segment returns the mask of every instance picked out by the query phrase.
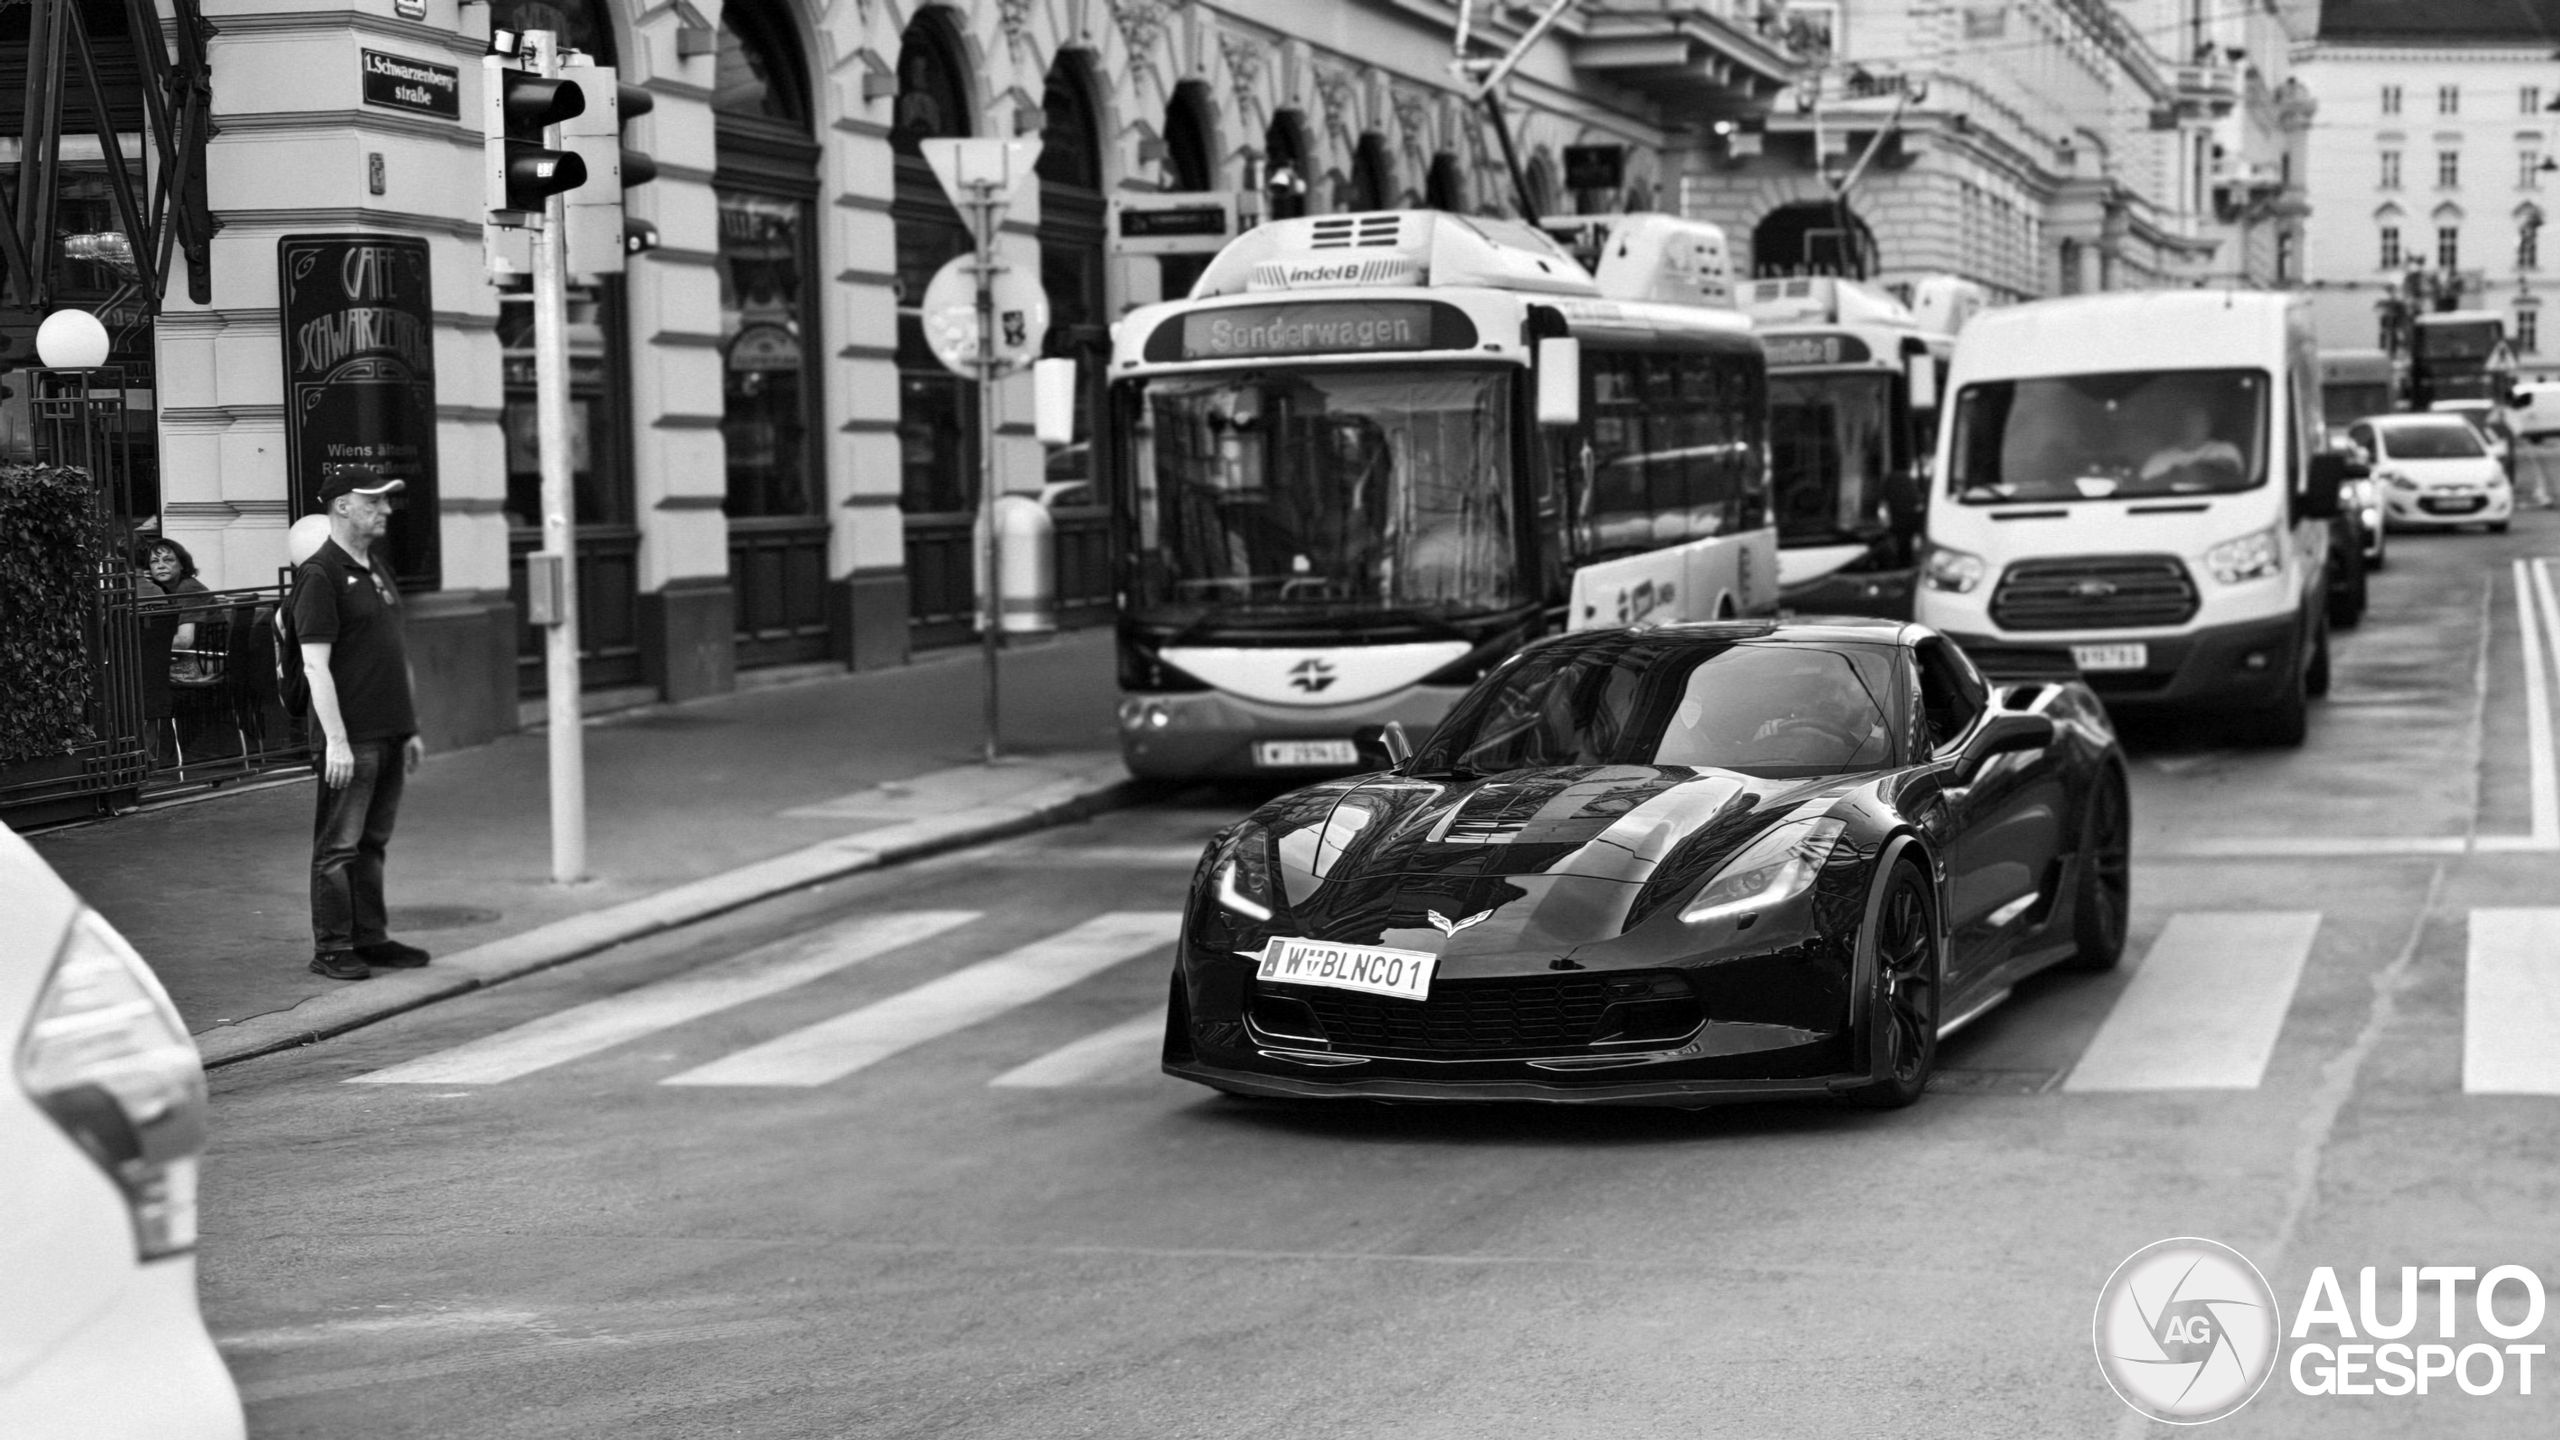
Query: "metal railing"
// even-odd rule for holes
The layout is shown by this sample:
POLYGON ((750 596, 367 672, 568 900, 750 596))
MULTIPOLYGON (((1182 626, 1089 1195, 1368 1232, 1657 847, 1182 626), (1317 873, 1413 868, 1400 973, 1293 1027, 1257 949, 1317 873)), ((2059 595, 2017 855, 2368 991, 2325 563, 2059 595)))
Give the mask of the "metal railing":
POLYGON ((286 591, 281 585, 141 597, 133 603, 131 617, 144 746, 150 765, 143 791, 151 798, 309 763, 304 722, 285 713, 278 696, 277 640, 272 618, 286 591))

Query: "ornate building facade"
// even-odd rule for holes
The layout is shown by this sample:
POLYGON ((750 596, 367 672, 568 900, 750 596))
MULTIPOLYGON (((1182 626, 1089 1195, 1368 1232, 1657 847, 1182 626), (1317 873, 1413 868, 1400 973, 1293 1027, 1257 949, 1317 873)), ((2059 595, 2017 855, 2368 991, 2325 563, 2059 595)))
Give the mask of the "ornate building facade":
MULTIPOLYGON (((1452 70, 1456 7, 1440 2, 1227 7, 1200 0, 379 0, 279 9, 257 0, 209 0, 216 131, 208 156, 215 281, 210 304, 171 298, 156 325, 163 530, 188 542, 217 585, 269 581, 309 496, 293 494, 287 453, 310 429, 288 389, 285 253, 312 254, 314 238, 423 240, 422 334, 431 335, 434 482, 396 523, 410 531, 413 642, 432 742, 471 742, 513 727, 520 696, 541 682, 537 634, 522 623, 522 558, 536 540, 529 310, 482 271, 478 64, 492 29, 549 29, 652 93, 655 108, 629 132, 660 166, 630 208, 657 227, 663 247, 572 293, 577 513, 587 686, 682 698, 728 689, 742 666, 891 666, 968 633, 976 398, 930 356, 919 309, 926 280, 968 242, 917 148, 930 135, 1040 137, 1039 177, 1005 219, 1007 257, 1039 271, 1053 306, 1046 350, 1086 363, 1079 444, 1046 456, 1031 433, 1028 380, 1000 386, 997 463, 1006 489, 1055 495, 1061 609, 1072 623, 1109 613, 1110 427, 1094 423, 1112 318, 1187 284, 1197 260, 1133 253, 1111 232, 1112 197, 1159 190, 1230 191, 1265 214, 1410 205, 1507 212, 1513 187, 1497 137, 1452 70), (385 67, 454 78, 454 114, 385 104, 364 77, 385 67)), ((1649 207, 1677 197, 1702 115, 1760 109, 1797 68, 1776 5, 1698 0, 1685 6, 1593 4, 1530 48, 1508 88, 1510 125, 1535 202, 1546 209, 1649 207), (1624 147, 1619 185, 1566 197, 1564 151, 1585 144, 1624 147)), ((1477 54, 1496 55, 1535 18, 1530 7, 1477 5, 1477 54)))

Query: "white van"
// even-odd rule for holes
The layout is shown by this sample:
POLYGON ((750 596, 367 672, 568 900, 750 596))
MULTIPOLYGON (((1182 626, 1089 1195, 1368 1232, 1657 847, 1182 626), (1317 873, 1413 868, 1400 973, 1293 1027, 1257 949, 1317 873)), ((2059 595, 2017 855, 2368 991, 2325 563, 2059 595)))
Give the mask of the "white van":
POLYGON ((2326 568, 2345 457, 2322 454, 2317 361, 2307 307, 2301 297, 2246 291, 2151 291, 2064 298, 1981 313, 1957 339, 1926 524, 1927 551, 1914 615, 1980 655, 2008 648, 2067 649, 2111 708, 2168 708, 2246 713, 2270 742, 2299 744, 2309 699, 2328 685, 2326 568))

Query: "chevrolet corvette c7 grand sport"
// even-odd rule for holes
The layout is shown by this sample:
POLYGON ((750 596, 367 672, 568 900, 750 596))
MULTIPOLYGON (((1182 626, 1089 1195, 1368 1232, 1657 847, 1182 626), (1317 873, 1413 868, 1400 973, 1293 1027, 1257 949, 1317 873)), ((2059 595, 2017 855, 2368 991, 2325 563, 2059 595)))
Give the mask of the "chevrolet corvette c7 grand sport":
POLYGON ((1921 625, 1869 619, 1695 624, 1571 634, 1533 644, 1481 679, 1415 753, 1390 736, 1391 769, 1309 785, 1271 801, 1212 840, 1193 879, 1171 987, 1164 1070, 1230 1093, 1310 1098, 1538 1100, 1692 1105, 1771 1097, 1834 1097, 1872 1107, 1909 1105, 1929 1084, 1939 1038, 2047 966, 2111 968, 2125 943, 2129 816, 2123 758, 2103 709, 2063 656, 2042 673, 1987 680, 1956 644, 1921 625))

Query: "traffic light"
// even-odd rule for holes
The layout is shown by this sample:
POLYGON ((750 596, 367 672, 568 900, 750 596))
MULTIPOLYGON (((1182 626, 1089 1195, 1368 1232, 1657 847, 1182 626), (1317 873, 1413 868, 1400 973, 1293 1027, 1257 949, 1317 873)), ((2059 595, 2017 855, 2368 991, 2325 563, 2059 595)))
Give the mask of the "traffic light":
POLYGON ((586 110, 586 98, 577 82, 564 78, 551 80, 514 66, 505 55, 484 55, 483 121, 486 204, 492 224, 521 227, 537 220, 549 195, 576 189, 588 179, 586 162, 576 153, 545 148, 546 127, 574 120, 586 110))
POLYGON ((622 127, 651 111, 655 100, 648 90, 619 81, 614 68, 580 59, 565 59, 560 72, 577 83, 589 101, 587 109, 564 126, 563 142, 595 181, 568 196, 565 247, 567 270, 574 275, 596 275, 623 272, 626 255, 657 248, 657 231, 650 223, 627 218, 624 193, 655 178, 658 169, 652 157, 625 144, 622 127))

